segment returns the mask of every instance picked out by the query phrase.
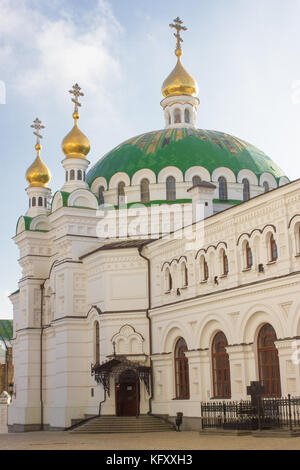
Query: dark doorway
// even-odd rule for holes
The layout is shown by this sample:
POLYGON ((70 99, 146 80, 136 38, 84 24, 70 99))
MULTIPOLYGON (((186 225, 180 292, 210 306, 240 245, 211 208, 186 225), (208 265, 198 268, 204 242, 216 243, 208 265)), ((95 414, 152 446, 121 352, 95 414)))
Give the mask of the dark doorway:
POLYGON ((119 380, 116 384, 116 416, 137 416, 139 413, 139 381, 137 376, 135 372, 131 370, 126 370, 119 376, 119 380))

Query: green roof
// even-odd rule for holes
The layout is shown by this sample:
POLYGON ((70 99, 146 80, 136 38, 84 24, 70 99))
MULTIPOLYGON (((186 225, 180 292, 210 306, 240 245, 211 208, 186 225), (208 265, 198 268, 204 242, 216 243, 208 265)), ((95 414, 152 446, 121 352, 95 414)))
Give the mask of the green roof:
POLYGON ((13 320, 0 320, 0 339, 2 336, 4 340, 11 340, 13 336, 13 320))
POLYGON ((201 166, 207 169, 211 174, 217 168, 226 167, 232 170, 236 176, 243 169, 248 169, 255 173, 258 177, 265 172, 269 172, 277 179, 285 175, 281 169, 266 155, 254 146, 228 134, 214 131, 181 128, 183 129, 167 129, 146 133, 126 141, 107 154, 93 166, 87 175, 87 181, 90 186, 96 178, 102 176, 109 182, 112 176, 118 172, 124 172, 131 178, 140 169, 151 169, 157 176, 162 169, 169 166, 177 167, 184 173, 193 166, 201 166))
POLYGON ((55 197, 57 193, 60 193, 62 197, 63 208, 68 206, 68 199, 70 195, 70 193, 62 191, 58 191, 53 195, 51 203, 51 212, 52 210, 52 205, 55 197))
POLYGON ((18 225, 21 218, 23 218, 25 227, 25 230, 30 230, 30 226, 31 222, 33 219, 31 217, 25 216, 20 216, 17 222, 16 227, 16 232, 17 234, 18 225))

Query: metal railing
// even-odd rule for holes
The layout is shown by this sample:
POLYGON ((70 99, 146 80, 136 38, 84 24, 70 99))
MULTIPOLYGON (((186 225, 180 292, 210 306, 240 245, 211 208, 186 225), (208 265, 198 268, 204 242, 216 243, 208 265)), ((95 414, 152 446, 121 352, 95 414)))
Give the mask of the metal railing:
POLYGON ((296 427, 300 427, 300 397, 291 397, 290 395, 286 398, 265 398, 258 401, 255 407, 251 401, 227 402, 202 402, 201 406, 202 428, 217 428, 237 430, 250 430, 280 428, 288 428, 292 431, 296 427))

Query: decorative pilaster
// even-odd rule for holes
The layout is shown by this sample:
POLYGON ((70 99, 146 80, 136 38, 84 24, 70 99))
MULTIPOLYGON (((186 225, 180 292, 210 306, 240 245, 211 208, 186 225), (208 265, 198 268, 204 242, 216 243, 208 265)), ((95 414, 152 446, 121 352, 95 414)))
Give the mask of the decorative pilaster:
POLYGON ((231 385, 231 396, 232 400, 241 400, 250 399, 247 395, 247 386, 249 386, 252 381, 258 380, 254 349, 253 345, 236 345, 232 346, 227 346, 226 350, 229 356, 231 385))
POLYGON ((299 396, 300 392, 300 340, 294 339, 285 339, 287 340, 276 341, 275 344, 278 351, 280 372, 281 386, 281 390, 282 396, 286 397, 289 393, 293 396, 299 396))

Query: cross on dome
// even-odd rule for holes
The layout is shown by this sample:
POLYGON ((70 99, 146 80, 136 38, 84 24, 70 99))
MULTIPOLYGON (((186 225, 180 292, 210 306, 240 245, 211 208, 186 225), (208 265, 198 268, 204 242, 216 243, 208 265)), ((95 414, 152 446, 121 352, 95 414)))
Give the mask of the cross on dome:
POLYGON ((188 28, 184 26, 183 25, 182 27, 183 23, 178 16, 177 18, 173 20, 175 22, 168 25, 172 28, 176 29, 176 33, 174 33, 175 38, 177 39, 176 52, 176 53, 180 51, 181 53, 181 43, 183 43, 183 40, 181 36, 181 31, 187 31, 188 28))
POLYGON ((42 125, 42 121, 37 118, 33 121, 33 125, 31 125, 31 128, 35 129, 35 132, 32 133, 37 137, 37 145, 41 144, 40 143, 40 141, 43 137, 40 132, 43 129, 45 129, 45 126, 42 125))
POLYGON ((77 84, 73 85, 72 90, 69 90, 69 93, 75 96, 72 99, 72 101, 75 105, 74 113, 78 113, 78 107, 81 107, 82 105, 78 100, 78 99, 81 95, 82 98, 84 95, 85 94, 81 92, 81 87, 76 83, 77 84))

